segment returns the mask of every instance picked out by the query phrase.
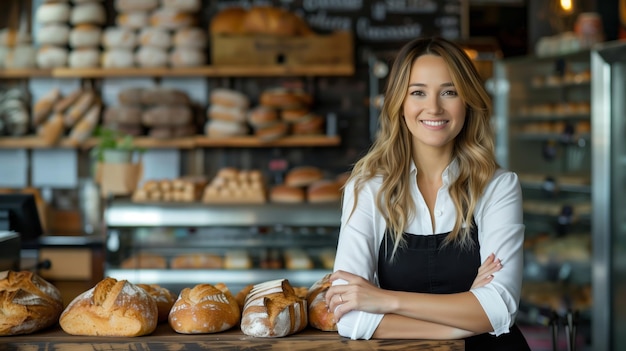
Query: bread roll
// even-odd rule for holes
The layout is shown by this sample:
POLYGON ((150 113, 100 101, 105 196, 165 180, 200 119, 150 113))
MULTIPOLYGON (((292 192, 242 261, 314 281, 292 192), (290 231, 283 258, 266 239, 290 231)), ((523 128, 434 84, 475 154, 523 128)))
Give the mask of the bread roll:
POLYGON ((135 56, 135 61, 138 66, 143 67, 166 67, 169 61, 169 56, 166 50, 154 47, 146 46, 142 46, 136 51, 135 56))
POLYGON ((238 107, 243 109, 247 109, 250 103, 249 98, 243 93, 236 90, 225 88, 216 88, 210 91, 210 103, 214 105, 219 105, 229 107, 238 107))
POLYGON ((101 63, 102 67, 107 68, 124 68, 133 67, 135 64, 135 55, 133 51, 129 49, 121 49, 118 48, 114 49, 109 49, 103 52, 101 56, 101 63))
POLYGON ((207 38, 204 30, 200 28, 183 28, 178 30, 174 33, 173 40, 173 45, 178 48, 183 48, 202 49, 206 48, 207 44, 207 38))
POLYGON ((156 302, 145 290, 125 280, 117 280, 113 278, 105 278, 92 288, 77 296, 65 309, 59 319, 60 326, 67 334, 75 335, 132 337, 150 334, 155 330, 158 322, 158 310, 156 302))
POLYGON ((106 13, 104 8, 102 4, 98 2, 89 2, 75 5, 71 10, 70 18, 70 22, 72 25, 85 24, 94 24, 101 25, 105 24, 106 20, 106 13))
POLYGON ((276 109, 264 106, 257 106, 249 111, 247 117, 248 122, 254 127, 257 128, 268 126, 274 124, 278 119, 278 113, 276 109))
POLYGON ((172 37, 169 31, 165 29, 153 27, 145 27, 147 28, 142 28, 139 34, 139 44, 145 46, 150 46, 163 49, 169 49, 172 45, 172 37))
POLYGON ((149 24, 149 13, 144 11, 133 11, 131 12, 119 13, 116 18, 116 24, 120 27, 131 29, 139 29, 147 27, 149 24))
POLYGON ((52 68, 63 67, 67 65, 68 55, 68 50, 62 47, 46 45, 41 47, 37 52, 37 65, 39 68, 48 69, 52 68))
POLYGON ((171 126, 178 126, 190 124, 192 122, 193 118, 192 110, 187 106, 181 105, 177 106, 173 105, 169 106, 165 105, 163 106, 157 106, 145 109, 142 115, 142 124, 148 127, 171 126))
POLYGON ((216 105, 214 104, 209 106, 207 114, 207 117, 213 120, 219 120, 231 122, 244 122, 246 119, 246 111, 238 107, 231 107, 220 105, 216 105))
POLYGON ((52 45, 63 46, 67 45, 69 40, 70 28, 67 24, 61 23, 52 23, 48 24, 44 24, 37 29, 36 38, 38 44, 43 45, 52 45))
POLYGON ((56 323, 63 309, 63 302, 59 290, 53 285, 32 272, 26 271, 2 271, 0 275, 0 317, 0 336, 27 334, 46 328, 56 323))
POLYGON ((306 300, 299 298, 287 279, 280 279, 255 285, 245 299, 241 322, 241 329, 244 334, 257 337, 284 337, 298 332, 302 330, 307 326, 308 320, 308 313, 306 300))
POLYGON ((283 121, 291 123, 301 121, 310 117, 310 109, 306 107, 297 107, 295 108, 290 108, 281 110, 280 116, 283 121))
POLYGON ((298 187, 293 187, 285 185, 277 185, 272 187, 270 191, 270 201, 276 203, 301 203, 305 201, 305 192, 302 188, 298 187))
POLYGON ((170 54, 169 59, 169 63, 171 67, 196 67, 204 65, 206 62, 206 56, 203 50, 194 48, 176 47, 170 54))
POLYGON ((134 49, 138 42, 137 37, 134 30, 128 28, 118 27, 107 27, 102 35, 102 46, 108 49, 114 48, 127 49, 134 49))
POLYGON ((200 10, 201 6, 201 0, 162 0, 162 6, 167 9, 170 9, 183 12, 196 12, 200 10))
POLYGON ((87 24, 76 25, 70 32, 69 37, 69 43, 70 47, 75 48, 96 48, 100 46, 101 40, 102 32, 101 28, 93 25, 87 24))
POLYGON ((307 186, 323 178, 323 173, 319 168, 310 166, 299 166, 301 167, 296 167, 287 172, 285 179, 285 184, 289 186, 296 187, 300 187, 307 186))
POLYGON ((168 289, 164 287, 160 286, 156 284, 137 284, 137 286, 145 290, 155 301, 157 306, 158 314, 158 322, 164 322, 168 320, 168 316, 171 309, 175 301, 175 297, 172 292, 168 289))
POLYGON ((240 7, 230 7, 220 11, 211 19, 210 26, 210 33, 213 35, 239 35, 244 33, 244 22, 247 12, 246 10, 240 7))
POLYGON ((35 19, 38 23, 42 24, 59 23, 66 23, 70 18, 70 5, 66 3, 58 2, 56 3, 44 3, 39 6, 36 11, 35 15, 35 19))
POLYGON ((222 137, 239 136, 247 134, 248 130, 245 124, 237 122, 232 122, 217 120, 208 120, 205 125, 205 134, 210 137, 222 137))
POLYGON ((95 48, 78 48, 72 50, 69 55, 68 61, 69 67, 76 68, 88 68, 99 67, 100 63, 101 54, 99 49, 95 48))
POLYGON ((223 285, 223 290, 218 289, 217 287, 209 284, 199 284, 191 288, 184 288, 170 311, 168 319, 171 327, 177 332, 183 334, 192 334, 215 333, 227 330, 238 324, 241 316, 239 307, 236 301, 228 289, 223 285))
POLYGON ((171 30, 175 30, 188 27, 195 25, 196 21, 195 17, 191 14, 182 12, 174 9, 166 8, 159 8, 151 13, 149 20, 150 24, 155 27, 171 30))
POLYGON ((308 317, 309 325, 319 330, 326 331, 337 331, 337 327, 333 312, 328 310, 329 308, 325 300, 326 293, 331 285, 330 274, 326 274, 325 276, 318 280, 309 288, 307 296, 308 312, 308 317))
POLYGON ((305 107, 309 105, 311 101, 310 95, 302 92, 289 90, 284 88, 272 88, 263 91, 259 98, 260 105, 282 109, 291 109, 305 107))
POLYGON ((315 182, 308 186, 307 191, 307 198, 308 202, 313 203, 318 203, 339 202, 341 198, 341 186, 338 182, 329 180, 320 180, 315 182))
POLYGON ((115 0, 114 6, 117 11, 120 12, 146 11, 150 11, 156 9, 159 5, 159 0, 115 0))
POLYGON ((280 138, 287 134, 288 130, 288 126, 286 123, 277 121, 277 122, 271 124, 267 124, 262 126, 257 126, 254 133, 256 137, 258 137, 262 141, 269 142, 280 138))

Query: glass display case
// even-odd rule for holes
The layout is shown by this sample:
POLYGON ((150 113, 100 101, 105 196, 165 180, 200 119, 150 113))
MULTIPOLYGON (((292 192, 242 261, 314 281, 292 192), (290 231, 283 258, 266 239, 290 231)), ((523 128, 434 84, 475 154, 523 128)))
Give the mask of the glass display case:
POLYGON ((332 272, 340 222, 340 203, 319 204, 208 205, 201 203, 157 203, 151 204, 114 201, 105 209, 105 222, 107 226, 105 275, 135 283, 158 284, 176 291, 202 283, 225 283, 234 293, 247 285, 286 277, 295 286, 310 286, 326 274, 332 272))
POLYGON ((577 325, 577 333, 569 326, 567 342, 582 346, 591 344, 592 273, 591 224, 592 197, 591 176, 591 79, 590 50, 551 57, 519 57, 497 61, 495 69, 494 101, 495 105, 498 160, 502 166, 518 173, 524 197, 525 245, 525 264, 519 322, 534 325, 552 326, 561 330, 559 339, 563 340, 563 327, 568 318, 577 325))
POLYGON ((593 350, 626 350, 626 305, 622 300, 626 293, 626 205, 624 198, 626 185, 626 41, 604 43, 594 48, 591 55, 593 104, 592 116, 593 144, 592 178, 593 210, 593 292, 594 299, 593 318, 593 350))

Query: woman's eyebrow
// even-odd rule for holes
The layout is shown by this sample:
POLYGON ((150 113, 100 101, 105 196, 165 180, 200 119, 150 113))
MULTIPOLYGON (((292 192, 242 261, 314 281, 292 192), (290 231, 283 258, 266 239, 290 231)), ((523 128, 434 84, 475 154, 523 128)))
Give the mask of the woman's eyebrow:
MULTIPOLYGON (((410 82, 409 87, 426 87, 427 85, 423 83, 411 83, 410 82)), ((454 87, 454 84, 451 82, 441 83, 440 87, 454 87)))

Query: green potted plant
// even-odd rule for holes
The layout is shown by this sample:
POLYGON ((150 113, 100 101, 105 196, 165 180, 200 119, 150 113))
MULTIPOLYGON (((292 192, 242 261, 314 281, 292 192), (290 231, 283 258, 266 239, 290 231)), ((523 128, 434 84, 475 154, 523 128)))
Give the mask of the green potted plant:
POLYGON ((134 138, 130 135, 121 133, 118 131, 106 128, 99 128, 95 134, 99 141, 91 150, 91 154, 94 160, 98 163, 131 163, 134 151, 143 151, 134 145, 134 138))

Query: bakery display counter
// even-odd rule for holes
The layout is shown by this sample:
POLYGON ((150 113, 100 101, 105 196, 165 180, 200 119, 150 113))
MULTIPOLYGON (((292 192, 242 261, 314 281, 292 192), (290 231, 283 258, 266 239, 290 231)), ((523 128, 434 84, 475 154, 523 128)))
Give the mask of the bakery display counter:
POLYGON ((214 334, 200 334, 188 335, 175 333, 168 324, 160 324, 152 335, 132 338, 124 337, 106 337, 74 336, 66 333, 58 327, 53 328, 29 335, 4 337, 0 338, 0 351, 9 350, 16 351, 39 350, 169 350, 213 350, 217 349, 240 350, 287 350, 291 351, 304 350, 406 350, 457 351, 464 350, 464 340, 458 340, 352 340, 341 337, 336 332, 323 332, 310 328, 299 333, 280 338, 258 338, 245 335, 237 328, 214 334))

